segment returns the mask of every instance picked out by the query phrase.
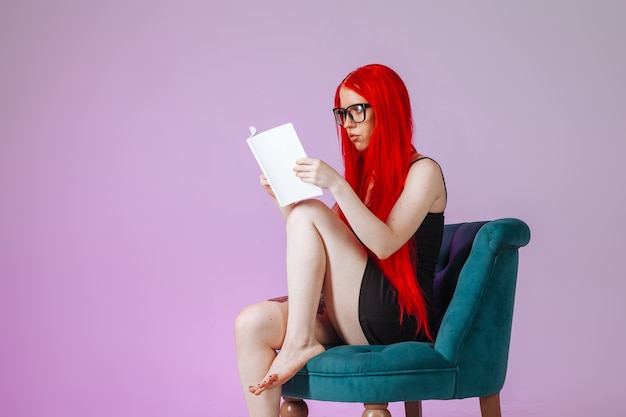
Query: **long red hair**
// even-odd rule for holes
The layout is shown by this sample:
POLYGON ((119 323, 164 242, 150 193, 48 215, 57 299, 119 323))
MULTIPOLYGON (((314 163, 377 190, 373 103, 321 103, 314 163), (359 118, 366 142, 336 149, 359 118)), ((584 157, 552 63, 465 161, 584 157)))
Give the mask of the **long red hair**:
MULTIPOLYGON (((375 119, 374 129, 367 149, 360 153, 349 140, 346 130, 339 126, 338 130, 340 137, 345 170, 345 178, 362 201, 367 203, 371 212, 381 220, 386 221, 392 209, 403 190, 412 156, 415 151, 412 141, 413 135, 413 122, 409 95, 404 83, 397 73, 388 67, 378 64, 372 64, 358 68, 347 76, 337 88, 335 96, 335 108, 340 106, 339 91, 343 88, 350 89, 362 96, 371 106, 375 119)), ((373 258, 396 290, 402 319, 406 313, 417 319, 417 332, 422 331, 432 341, 426 304, 416 279, 415 264, 415 249, 412 238, 384 261, 371 254, 373 258)), ((341 210, 340 217, 350 226, 341 210)))

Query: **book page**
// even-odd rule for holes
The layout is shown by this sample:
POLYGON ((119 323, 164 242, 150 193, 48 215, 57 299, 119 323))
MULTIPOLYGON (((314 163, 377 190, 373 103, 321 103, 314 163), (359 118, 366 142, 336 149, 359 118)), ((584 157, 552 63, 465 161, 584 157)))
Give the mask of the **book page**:
POLYGON ((322 195, 322 189, 310 183, 302 182, 295 174, 293 170, 297 159, 307 156, 291 122, 257 134, 255 127, 250 127, 251 136, 246 140, 262 171, 266 177, 281 207, 299 201, 317 196, 322 195))

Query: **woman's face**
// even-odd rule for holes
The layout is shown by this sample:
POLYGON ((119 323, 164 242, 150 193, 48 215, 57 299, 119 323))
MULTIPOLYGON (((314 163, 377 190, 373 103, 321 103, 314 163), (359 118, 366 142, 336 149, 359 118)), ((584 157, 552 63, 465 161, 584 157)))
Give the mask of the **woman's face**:
MULTIPOLYGON (((365 120, 359 123, 355 123, 350 116, 346 115, 343 122, 343 127, 346 131, 350 140, 359 152, 366 150, 369 145, 374 128, 375 118, 371 107, 364 108, 365 114, 365 120)), ((339 92, 340 103, 340 107, 345 109, 356 104, 367 104, 367 101, 363 97, 352 90, 345 87, 342 87, 339 92)), ((357 121, 359 120, 357 114, 357 121)))

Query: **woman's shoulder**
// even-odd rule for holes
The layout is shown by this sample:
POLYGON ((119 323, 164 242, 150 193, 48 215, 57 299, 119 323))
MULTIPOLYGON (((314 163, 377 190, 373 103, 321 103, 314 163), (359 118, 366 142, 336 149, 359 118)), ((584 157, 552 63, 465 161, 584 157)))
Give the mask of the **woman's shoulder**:
POLYGON ((423 183, 423 181, 438 181, 443 175, 443 171, 439 163, 430 157, 419 154, 414 154, 411 159, 407 177, 407 182, 411 183, 417 180, 419 182, 423 183))
POLYGON ((411 158, 410 165, 411 169, 415 166, 429 166, 433 168, 441 169, 441 167, 437 161, 430 157, 418 153, 414 153, 411 158))
POLYGON ((415 189, 420 189, 429 188, 433 186, 439 195, 429 211, 442 212, 446 205, 447 197, 447 188, 445 182, 443 171, 439 163, 430 157, 416 153, 411 158, 409 171, 406 182, 406 187, 415 187, 415 189), (425 185, 430 183, 430 186, 425 185))

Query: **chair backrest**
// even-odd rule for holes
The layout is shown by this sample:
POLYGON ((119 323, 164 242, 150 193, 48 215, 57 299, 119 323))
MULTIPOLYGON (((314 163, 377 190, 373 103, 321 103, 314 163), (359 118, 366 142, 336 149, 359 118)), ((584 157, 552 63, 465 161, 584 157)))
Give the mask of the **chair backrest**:
POLYGON ((475 236, 478 230, 486 223, 486 221, 468 223, 448 224, 444 226, 444 233, 440 251, 435 271, 435 275, 433 283, 433 299, 432 303, 433 311, 433 321, 430 326, 435 335, 436 334, 456 288, 459 275, 470 253, 475 236))
MULTIPOLYGON (((517 219, 502 219, 473 225, 478 228, 468 257, 459 273, 453 295, 441 320, 435 343, 435 349, 458 367, 455 398, 489 395, 500 391, 504 382, 508 358, 518 262, 518 249, 530 241, 530 230, 525 223, 517 219)), ((441 256, 445 257, 445 248, 441 256)))

